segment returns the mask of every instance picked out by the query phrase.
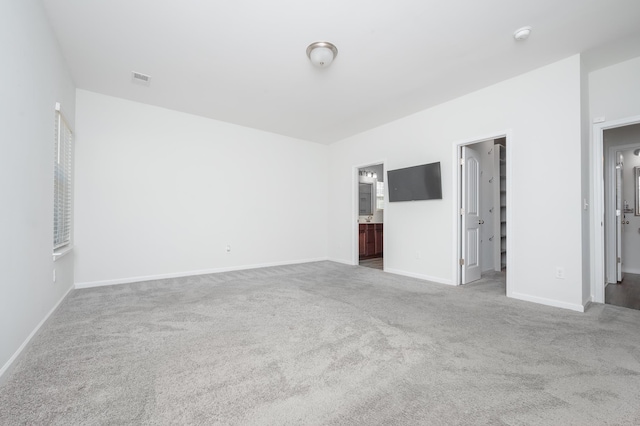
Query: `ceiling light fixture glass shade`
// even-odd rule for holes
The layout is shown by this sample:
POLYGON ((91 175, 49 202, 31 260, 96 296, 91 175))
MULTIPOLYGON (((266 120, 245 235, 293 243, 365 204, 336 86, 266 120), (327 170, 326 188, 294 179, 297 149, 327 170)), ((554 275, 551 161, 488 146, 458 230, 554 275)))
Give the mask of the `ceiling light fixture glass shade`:
POLYGON ((316 66, 321 68, 329 66, 333 61, 337 55, 338 51, 335 45, 331 43, 327 42, 314 42, 308 46, 306 51, 307 55, 312 63, 316 66))

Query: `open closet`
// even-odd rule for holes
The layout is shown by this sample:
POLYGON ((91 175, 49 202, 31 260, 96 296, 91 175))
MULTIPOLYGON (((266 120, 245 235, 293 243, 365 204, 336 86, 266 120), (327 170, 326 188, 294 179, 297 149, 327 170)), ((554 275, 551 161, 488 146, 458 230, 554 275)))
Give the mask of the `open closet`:
POLYGON ((494 233, 493 241, 494 257, 494 271, 502 271, 506 266, 506 251, 507 247, 506 240, 507 239, 506 228, 506 148, 504 144, 505 139, 503 138, 494 143, 493 154, 493 179, 492 183, 493 193, 493 209, 494 233))
POLYGON ((460 223, 461 228, 460 253, 460 284, 467 284, 485 278, 493 278, 504 280, 507 264, 507 151, 506 138, 502 137, 461 146, 461 159, 460 192, 461 196, 460 223))

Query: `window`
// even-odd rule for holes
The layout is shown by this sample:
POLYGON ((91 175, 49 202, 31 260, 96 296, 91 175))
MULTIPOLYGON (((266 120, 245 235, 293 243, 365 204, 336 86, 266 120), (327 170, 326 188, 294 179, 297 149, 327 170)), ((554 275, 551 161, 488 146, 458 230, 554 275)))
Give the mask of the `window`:
POLYGON ((53 246, 54 250, 69 245, 71 241, 71 206, 72 192, 71 182, 72 160, 72 133, 60 111, 60 105, 56 103, 55 127, 54 170, 54 205, 53 246))

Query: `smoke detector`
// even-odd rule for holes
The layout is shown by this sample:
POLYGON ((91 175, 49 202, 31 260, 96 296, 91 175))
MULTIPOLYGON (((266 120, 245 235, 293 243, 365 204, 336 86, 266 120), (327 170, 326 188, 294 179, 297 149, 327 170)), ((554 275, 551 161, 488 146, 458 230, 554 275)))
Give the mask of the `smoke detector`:
POLYGON ((513 35, 514 38, 519 41, 525 40, 530 36, 531 32, 531 27, 529 26, 525 26, 515 31, 513 35))
POLYGON ((133 71, 132 72, 132 82, 135 84, 146 86, 150 86, 150 81, 151 77, 148 75, 133 71))

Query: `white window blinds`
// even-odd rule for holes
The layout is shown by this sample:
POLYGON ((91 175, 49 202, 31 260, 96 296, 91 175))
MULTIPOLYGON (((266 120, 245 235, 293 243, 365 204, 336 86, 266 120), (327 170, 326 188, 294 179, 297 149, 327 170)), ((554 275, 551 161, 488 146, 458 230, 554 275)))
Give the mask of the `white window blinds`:
POLYGON ((71 240, 71 209, 72 189, 71 185, 72 159, 72 132, 61 114, 59 104, 57 104, 55 118, 55 138, 54 161, 54 221, 53 230, 54 236, 53 240, 54 246, 54 250, 69 244, 71 240))

